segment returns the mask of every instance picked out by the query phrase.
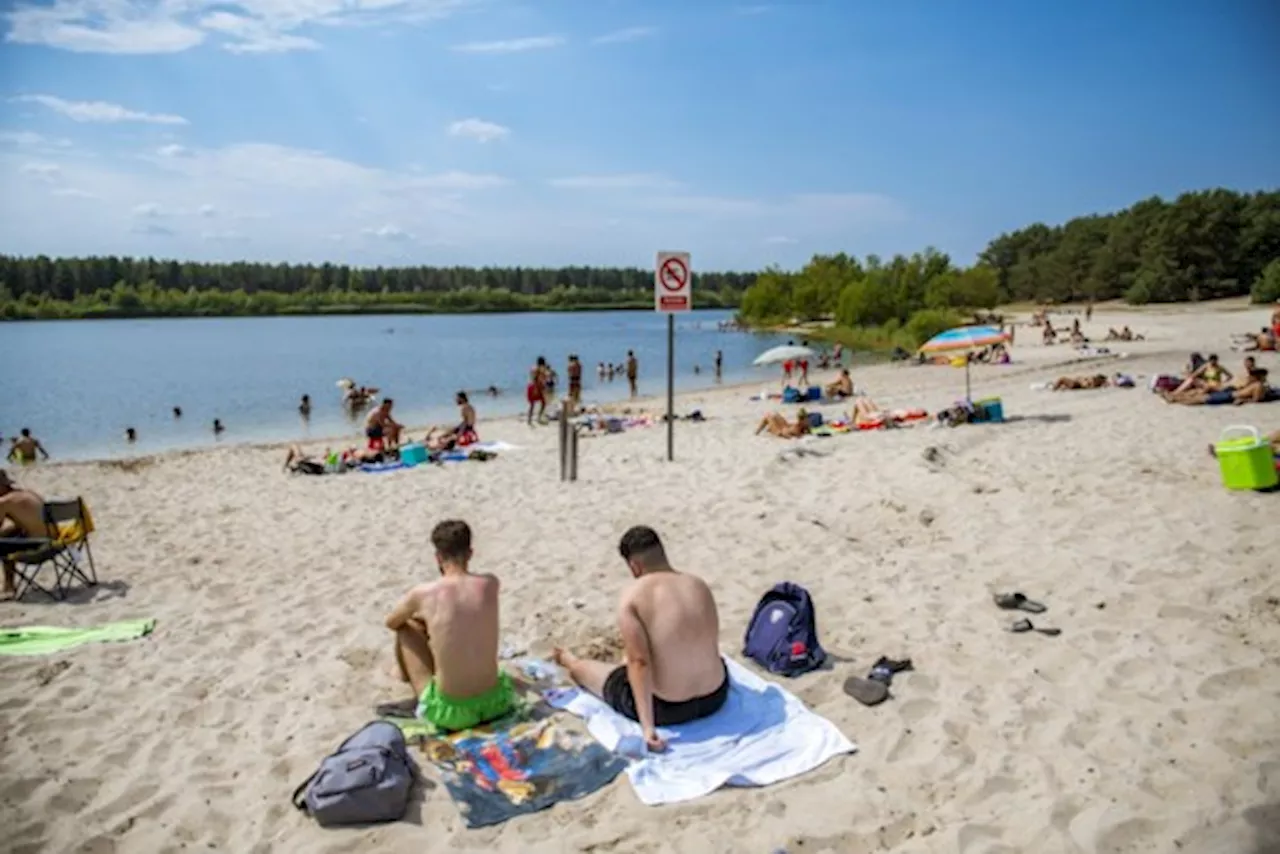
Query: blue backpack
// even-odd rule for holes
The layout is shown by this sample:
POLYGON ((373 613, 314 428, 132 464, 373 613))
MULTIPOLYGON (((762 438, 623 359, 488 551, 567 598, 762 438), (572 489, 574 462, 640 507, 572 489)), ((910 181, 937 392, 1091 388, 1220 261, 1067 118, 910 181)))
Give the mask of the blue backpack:
POLYGON ((788 582, 778 583, 761 598, 748 625, 744 640, 744 654, 772 673, 793 677, 817 668, 826 660, 826 654, 818 640, 814 607, 810 593, 802 586, 788 582))

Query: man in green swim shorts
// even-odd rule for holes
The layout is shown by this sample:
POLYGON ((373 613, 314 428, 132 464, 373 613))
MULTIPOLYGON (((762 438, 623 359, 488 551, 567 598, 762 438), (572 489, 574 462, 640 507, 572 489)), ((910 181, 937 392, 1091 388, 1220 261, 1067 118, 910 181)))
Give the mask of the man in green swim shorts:
POLYGON ((504 716, 515 707, 516 693, 512 678, 499 667, 499 580, 491 574, 473 574, 468 570, 472 555, 470 527, 461 520, 445 520, 436 525, 431 535, 441 579, 411 588, 386 618, 386 626, 395 633, 395 653, 401 678, 411 685, 418 699, 417 714, 443 731, 452 732, 468 729, 504 716))

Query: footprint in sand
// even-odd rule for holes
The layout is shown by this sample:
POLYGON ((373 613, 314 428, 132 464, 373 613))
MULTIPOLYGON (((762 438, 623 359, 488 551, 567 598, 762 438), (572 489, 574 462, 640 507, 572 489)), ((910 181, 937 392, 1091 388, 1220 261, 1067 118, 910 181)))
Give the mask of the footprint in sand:
POLYGON ((1151 850, 1151 844, 1156 841, 1156 836, 1162 831, 1162 824, 1142 818, 1131 818, 1113 825, 1097 836, 1096 843, 1096 851, 1100 854, 1126 854, 1134 851, 1151 850))
POLYGON ((900 707, 899 714, 903 721, 909 725, 916 724, 935 715, 940 707, 935 701, 928 699, 914 699, 904 702, 900 707))
POLYGON ((1207 677, 1199 685, 1197 693, 1201 698, 1211 700, 1220 700, 1243 688, 1252 688, 1258 686, 1262 679, 1260 671, 1256 668, 1246 667, 1227 670, 1207 677))

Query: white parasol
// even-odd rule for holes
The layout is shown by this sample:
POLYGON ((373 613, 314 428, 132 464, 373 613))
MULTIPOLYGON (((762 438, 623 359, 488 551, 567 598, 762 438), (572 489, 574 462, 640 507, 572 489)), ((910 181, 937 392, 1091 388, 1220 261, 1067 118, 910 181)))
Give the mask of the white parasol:
POLYGON ((774 364, 801 359, 806 359, 815 357, 817 353, 808 347, 792 345, 783 345, 771 349, 762 354, 754 360, 753 365, 758 366, 774 364))

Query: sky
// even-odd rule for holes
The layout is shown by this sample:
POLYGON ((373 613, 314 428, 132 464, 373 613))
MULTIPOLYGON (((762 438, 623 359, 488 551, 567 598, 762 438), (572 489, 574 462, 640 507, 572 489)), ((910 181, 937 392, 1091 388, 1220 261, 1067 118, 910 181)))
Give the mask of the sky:
POLYGON ((1125 207, 1142 198, 1218 186, 1250 191, 1280 187, 1280 8, 1264 0, 1045 3, 1022 0, 794 0, 759 4, 719 0, 0 0, 0 254, 143 255, 180 259, 489 266, 651 265, 656 250, 690 250, 695 271, 798 267, 815 253, 904 254, 934 245, 966 264, 1002 231, 1125 207))

